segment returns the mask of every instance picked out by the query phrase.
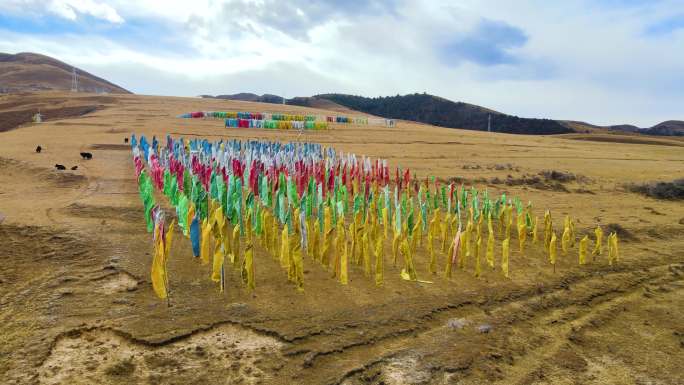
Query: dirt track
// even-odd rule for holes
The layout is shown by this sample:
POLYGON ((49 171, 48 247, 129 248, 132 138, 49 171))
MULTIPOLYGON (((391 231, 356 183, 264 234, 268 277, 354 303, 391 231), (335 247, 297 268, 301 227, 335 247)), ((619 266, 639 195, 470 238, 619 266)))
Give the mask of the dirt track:
MULTIPOLYGON (((178 235, 170 263, 171 308, 154 296, 149 279, 151 239, 145 228, 130 155, 122 140, 132 132, 217 137, 297 139, 297 133, 222 128, 220 121, 180 120, 173 116, 193 110, 303 111, 309 109, 256 103, 120 95, 105 109, 81 117, 27 126, 0 134, 0 213, 6 216, 0 230, 0 383, 139 383, 414 384, 547 383, 570 384, 684 384, 684 205, 680 202, 658 201, 623 191, 622 183, 684 178, 684 154, 678 146, 584 141, 555 137, 530 137, 462 131, 402 123, 396 128, 345 126, 333 131, 306 133, 299 139, 318 142, 355 153, 388 158, 392 166, 410 167, 421 177, 428 173, 443 179, 460 178, 465 181, 520 180, 544 170, 570 171, 583 179, 563 184, 563 192, 532 185, 489 184, 490 193, 506 192, 533 202, 537 214, 549 207, 558 223, 567 213, 576 216, 580 235, 596 224, 620 223, 634 239, 621 243, 621 263, 609 268, 603 259, 578 268, 575 255, 563 257, 554 275, 539 247, 511 256, 511 280, 489 269, 478 280, 470 269, 456 272, 451 280, 428 274, 425 254, 417 257, 418 275, 434 284, 409 283, 399 279, 399 267, 386 260, 385 285, 379 289, 356 267, 351 268, 349 286, 339 286, 317 263, 305 258, 305 293, 298 293, 290 286, 277 261, 256 249, 257 290, 250 294, 242 288, 237 270, 230 272, 228 293, 219 294, 209 278, 209 269, 191 259, 189 241, 178 235), (59 173, 52 169, 53 164, 78 165, 78 170, 59 173), (91 151, 95 159, 83 162, 78 152, 91 151), (45 149, 40 155, 32 151, 38 143, 45 149)), ((47 94, 45 98, 69 98, 69 94, 47 94)))

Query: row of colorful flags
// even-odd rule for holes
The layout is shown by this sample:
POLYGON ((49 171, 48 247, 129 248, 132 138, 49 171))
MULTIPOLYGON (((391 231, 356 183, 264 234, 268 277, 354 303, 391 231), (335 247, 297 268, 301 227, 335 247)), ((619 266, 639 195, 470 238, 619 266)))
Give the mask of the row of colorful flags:
MULTIPOLYGON (((400 278, 419 282, 414 259, 420 246, 428 256, 428 270, 435 275, 440 269, 449 278, 454 268, 466 270, 472 266, 477 277, 485 265, 500 269, 503 276, 509 276, 511 235, 517 236, 519 253, 524 254, 529 236, 532 244, 542 244, 554 271, 557 260, 558 239, 548 209, 541 224, 533 213, 531 201, 525 204, 517 197, 491 197, 488 192, 444 182, 432 177, 419 179, 407 169, 396 168, 390 171, 387 161, 343 152, 314 143, 283 143, 272 141, 207 140, 166 137, 164 145, 154 138, 131 138, 135 167, 148 230, 154 233, 155 247, 152 278, 156 293, 164 299, 168 293, 168 276, 164 267, 170 246, 172 229, 165 230, 164 212, 156 202, 156 194, 163 194, 175 211, 175 220, 180 231, 191 240, 193 255, 212 267, 211 278, 224 288, 226 262, 239 269, 246 285, 255 288, 254 244, 258 244, 280 262, 290 280, 299 290, 303 290, 303 255, 309 256, 343 284, 348 284, 349 264, 358 266, 379 285, 383 284, 385 244, 391 248, 393 264, 404 262, 400 278), (500 260, 496 261, 496 243, 500 243, 500 260)), ((573 220, 566 216, 560 243, 562 254, 566 255, 574 248, 577 237, 573 220)), ((617 233, 608 236, 609 264, 618 263, 617 233)), ((587 234, 578 242, 578 265, 586 264, 589 238, 587 234)), ((599 226, 594 231, 594 258, 602 253, 603 232, 599 226)))

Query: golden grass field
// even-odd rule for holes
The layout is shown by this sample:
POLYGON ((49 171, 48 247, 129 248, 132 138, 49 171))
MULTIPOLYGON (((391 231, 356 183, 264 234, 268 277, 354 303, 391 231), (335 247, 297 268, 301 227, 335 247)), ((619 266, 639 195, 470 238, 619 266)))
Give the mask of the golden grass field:
POLYGON ((521 136, 458 130, 401 122, 394 128, 340 125, 329 131, 297 132, 224 128, 221 120, 176 119, 175 115, 195 110, 226 110, 322 113, 326 111, 278 105, 191 98, 49 93, 0 97, 0 109, 64 105, 99 105, 98 110, 83 116, 51 120, 0 133, 0 213, 6 217, 0 225, 0 384, 43 384, 485 384, 684 384, 684 203, 657 200, 626 191, 623 183, 671 180, 684 177, 684 141, 595 133, 558 136, 521 136), (575 218, 580 237, 600 225, 621 224, 620 264, 610 267, 603 256, 585 266, 577 266, 577 248, 561 258, 555 274, 539 246, 530 247, 522 256, 513 246, 510 280, 488 267, 480 278, 474 278, 472 266, 455 272, 451 279, 428 273, 425 252, 416 255, 418 277, 434 283, 405 282, 398 277, 402 266, 385 261, 385 286, 377 288, 358 266, 350 267, 350 285, 342 286, 319 265, 305 257, 305 293, 295 291, 277 262, 258 247, 255 258, 257 288, 253 293, 244 290, 237 270, 229 272, 227 293, 220 294, 209 278, 209 268, 193 260, 188 239, 177 235, 169 265, 171 307, 156 297, 150 285, 151 235, 146 232, 130 149, 122 140, 132 133, 217 138, 261 138, 317 142, 345 151, 388 159, 390 166, 408 167, 421 178, 431 174, 448 181, 453 178, 497 195, 503 191, 532 201, 537 215, 550 208, 557 227, 568 214, 575 218), (558 170, 582 176, 574 182, 526 184, 523 175, 535 175, 544 170, 558 170), (80 160, 80 151, 93 152, 93 160, 80 160), (55 163, 79 169, 57 172, 55 163), (487 334, 478 329, 484 324, 492 327, 487 334), (514 184, 493 183, 494 178, 514 184))

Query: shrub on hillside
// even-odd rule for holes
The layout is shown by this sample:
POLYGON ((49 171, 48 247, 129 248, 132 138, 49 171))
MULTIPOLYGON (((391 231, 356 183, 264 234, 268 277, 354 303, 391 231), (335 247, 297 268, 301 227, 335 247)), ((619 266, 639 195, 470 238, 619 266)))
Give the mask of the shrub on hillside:
POLYGON ((680 200, 684 199, 684 178, 678 179, 671 182, 654 182, 638 184, 634 183, 626 185, 627 190, 645 195, 656 199, 671 200, 680 200))

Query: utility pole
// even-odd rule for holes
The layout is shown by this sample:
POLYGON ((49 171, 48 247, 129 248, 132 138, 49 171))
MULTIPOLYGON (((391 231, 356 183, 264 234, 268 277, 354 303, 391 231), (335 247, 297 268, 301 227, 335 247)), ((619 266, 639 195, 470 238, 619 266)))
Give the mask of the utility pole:
POLYGON ((489 114, 488 117, 488 130, 486 131, 491 132, 491 114, 489 114))
POLYGON ((75 67, 72 67, 72 77, 71 92, 78 92, 78 76, 75 67))

